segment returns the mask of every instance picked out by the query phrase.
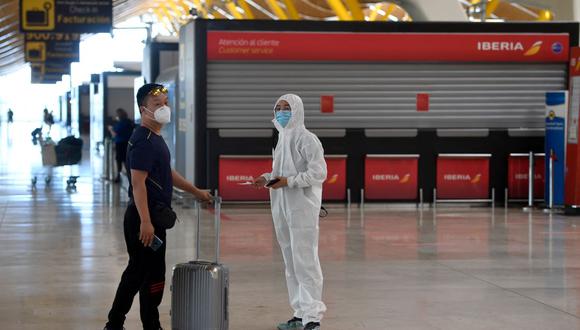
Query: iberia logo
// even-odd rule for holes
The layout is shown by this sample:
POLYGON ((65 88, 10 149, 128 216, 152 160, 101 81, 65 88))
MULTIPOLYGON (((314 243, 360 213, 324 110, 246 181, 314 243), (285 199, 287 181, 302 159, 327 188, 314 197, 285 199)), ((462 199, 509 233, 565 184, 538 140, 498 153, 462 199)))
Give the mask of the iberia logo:
POLYGON ((525 56, 533 56, 539 53, 542 47, 543 41, 538 41, 533 44, 529 49, 525 50, 523 43, 518 41, 513 42, 511 41, 479 41, 477 44, 478 51, 485 52, 523 52, 525 56))
POLYGON ((473 184, 476 184, 480 182, 482 177, 482 174, 478 173, 478 174, 473 177, 473 178, 468 174, 445 174, 444 176, 444 180, 449 181, 458 181, 469 182, 473 184))
POLYGON ((334 174, 331 178, 326 181, 327 184, 333 184, 337 182, 339 176, 338 174, 334 174))
POLYGON ((410 182, 411 174, 407 173, 402 178, 397 174, 373 174, 372 176, 372 180, 375 181, 397 181, 402 184, 410 182))
POLYGON ((532 56, 538 54, 541 49, 543 41, 536 41, 524 54, 524 56, 532 56))
POLYGON ((580 71, 580 57, 572 57, 570 61, 570 65, 575 72, 576 72, 580 71))
POLYGON ((243 175, 229 175, 227 176, 226 177, 226 181, 231 182, 249 181, 253 181, 254 180, 253 176, 243 175))

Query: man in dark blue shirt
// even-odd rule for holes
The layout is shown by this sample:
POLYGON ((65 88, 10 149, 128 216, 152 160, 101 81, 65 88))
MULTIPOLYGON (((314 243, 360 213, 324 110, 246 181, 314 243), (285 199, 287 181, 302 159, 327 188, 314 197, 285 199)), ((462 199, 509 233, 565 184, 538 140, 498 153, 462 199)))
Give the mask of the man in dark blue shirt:
POLYGON ((116 183, 120 182, 120 174, 122 170, 123 165, 126 161, 128 143, 130 139, 134 129, 134 122, 128 118, 128 114, 123 108, 119 108, 116 110, 117 118, 117 122, 113 125, 108 127, 111 134, 113 138, 115 144, 115 148, 117 168, 117 175, 114 181, 116 183))
POLYGON ((153 227, 150 214, 151 207, 160 204, 170 206, 173 186, 189 192, 201 200, 210 201, 212 197, 208 192, 199 189, 187 181, 170 167, 170 154, 167 146, 160 134, 162 126, 170 122, 170 110, 167 104, 167 91, 161 84, 147 84, 138 89, 137 100, 141 114, 141 126, 135 129, 129 141, 127 163, 130 186, 129 191, 130 202, 125 213, 124 222, 124 232, 129 258, 128 264, 123 274, 111 309, 108 316, 109 321, 105 327, 106 330, 123 330, 125 315, 129 312, 135 295, 139 291, 140 301, 140 315, 144 330, 161 330, 158 307, 161 302, 164 289, 165 267, 166 234, 164 229, 153 227), (155 234, 163 243, 155 252, 151 247, 155 234))

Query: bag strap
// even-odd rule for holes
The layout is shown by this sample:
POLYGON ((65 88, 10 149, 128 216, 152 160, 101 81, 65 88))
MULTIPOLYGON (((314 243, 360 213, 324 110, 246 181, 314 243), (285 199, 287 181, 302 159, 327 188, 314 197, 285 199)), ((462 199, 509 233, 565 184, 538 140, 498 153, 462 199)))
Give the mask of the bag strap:
POLYGON ((319 217, 322 218, 326 217, 328 214, 328 213, 327 209, 323 206, 321 206, 319 214, 319 217))
POLYGON ((162 192, 163 192, 163 188, 159 183, 158 184, 155 180, 151 179, 149 176, 145 179, 148 180, 156 187, 162 192))

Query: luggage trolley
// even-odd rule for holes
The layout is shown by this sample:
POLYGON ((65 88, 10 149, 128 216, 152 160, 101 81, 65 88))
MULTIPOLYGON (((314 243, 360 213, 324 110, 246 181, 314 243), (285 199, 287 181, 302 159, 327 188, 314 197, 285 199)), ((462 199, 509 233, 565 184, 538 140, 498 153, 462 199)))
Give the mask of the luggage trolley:
MULTIPOLYGON (((40 129, 36 129, 32 132, 33 140, 33 144, 40 144, 41 149, 42 163, 43 166, 49 168, 45 175, 44 180, 47 185, 52 181, 52 171, 54 167, 75 165, 80 163, 82 156, 82 152, 83 140, 73 136, 69 136, 60 140, 57 144, 51 138, 43 139, 40 129)), ((67 190, 75 190, 78 176, 69 176, 66 182, 67 184, 67 190)), ((31 180, 32 186, 35 187, 38 180, 37 176, 35 174, 31 180)))

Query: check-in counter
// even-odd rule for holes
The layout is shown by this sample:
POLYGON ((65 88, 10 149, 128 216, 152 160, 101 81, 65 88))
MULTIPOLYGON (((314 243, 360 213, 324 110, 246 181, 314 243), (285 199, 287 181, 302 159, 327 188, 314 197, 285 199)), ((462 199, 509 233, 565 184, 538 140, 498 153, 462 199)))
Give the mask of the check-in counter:
POLYGON ((365 159, 365 199, 372 200, 416 200, 418 197, 418 167, 419 155, 413 154, 393 154, 389 155, 367 155, 365 159))
POLYGON ((489 201, 490 193, 490 162, 491 154, 439 154, 437 159, 436 184, 437 192, 436 197, 438 201, 451 200, 476 200, 489 201))
MULTIPOLYGON (((527 200, 529 191, 529 154, 519 153, 510 153, 508 160, 508 198, 511 200, 527 200)), ((545 154, 534 154, 534 177, 533 182, 534 199, 544 199, 545 181, 545 154)))
POLYGON ((323 185, 323 200, 328 201, 344 201, 347 197, 346 177, 347 169, 347 155, 326 155, 325 158, 327 165, 327 178, 323 185))
POLYGON ((258 189, 246 183, 253 181, 255 177, 267 172, 271 172, 272 168, 272 156, 261 156, 257 155, 247 156, 222 155, 219 159, 219 193, 224 201, 265 201, 269 200, 269 193, 267 189, 258 189))

